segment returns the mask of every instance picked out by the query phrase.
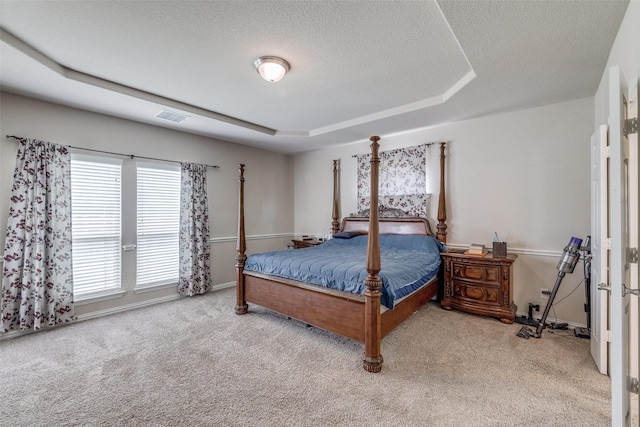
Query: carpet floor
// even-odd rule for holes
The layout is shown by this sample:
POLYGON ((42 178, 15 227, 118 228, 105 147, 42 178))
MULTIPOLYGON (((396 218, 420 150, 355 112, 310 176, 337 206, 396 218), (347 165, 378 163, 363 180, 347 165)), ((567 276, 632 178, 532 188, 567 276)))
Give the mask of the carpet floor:
POLYGON ((544 332, 542 338, 526 340, 515 336, 521 325, 506 325, 494 319, 443 310, 434 302, 423 307, 382 341, 384 364, 381 374, 366 373, 361 366, 362 345, 251 305, 247 316, 234 315, 235 290, 229 289, 77 323, 0 342, 0 425, 7 426, 481 426, 610 426, 610 379, 598 372, 589 352, 590 341, 574 337, 566 331, 544 332))

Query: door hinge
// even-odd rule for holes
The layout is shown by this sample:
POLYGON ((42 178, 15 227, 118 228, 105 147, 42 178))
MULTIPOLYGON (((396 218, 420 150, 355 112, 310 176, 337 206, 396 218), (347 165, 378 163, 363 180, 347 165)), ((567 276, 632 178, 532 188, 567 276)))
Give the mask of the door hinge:
POLYGON ((611 238, 605 238, 602 243, 603 245, 603 249, 607 250, 611 250, 611 238))
POLYGON ((599 290, 608 291, 606 292, 611 292, 611 286, 605 283, 600 283, 597 285, 597 289, 599 290))
POLYGON ((629 383, 629 390, 630 392, 635 394, 639 394, 639 383, 638 378, 628 377, 629 383))
POLYGON ((606 159, 610 158, 611 154, 611 151, 610 146, 606 145, 607 146, 602 146, 601 151, 601 158, 605 158, 606 159))
MULTIPOLYGON (((624 283, 620 286, 622 286, 622 298, 624 298, 627 294, 631 294, 640 297, 640 289, 636 289, 628 288, 624 283)), ((602 290, 611 293, 611 285, 609 285, 605 283, 600 283, 596 286, 598 290, 602 290)))
POLYGON ((631 263, 638 263, 638 248, 636 247, 631 247, 633 248, 628 248, 628 262, 631 263))
POLYGON ((611 330, 604 330, 602 334, 602 340, 605 342, 610 342, 612 341, 611 336, 611 330))
POLYGON ((622 295, 623 299, 627 294, 630 294, 640 297, 640 289, 635 289, 627 288, 623 283, 622 285, 623 289, 622 290, 622 295))
POLYGON ((624 120, 624 127, 623 131, 625 136, 638 133, 638 119, 636 118, 630 118, 632 119, 628 119, 624 120))

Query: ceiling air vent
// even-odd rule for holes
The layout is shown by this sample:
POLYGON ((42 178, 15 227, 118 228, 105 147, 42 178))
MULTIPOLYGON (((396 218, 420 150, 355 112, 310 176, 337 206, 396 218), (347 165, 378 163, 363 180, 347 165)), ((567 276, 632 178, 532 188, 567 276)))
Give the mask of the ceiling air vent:
POLYGON ((189 116, 164 110, 161 110, 155 117, 172 121, 178 123, 180 123, 186 120, 189 116))

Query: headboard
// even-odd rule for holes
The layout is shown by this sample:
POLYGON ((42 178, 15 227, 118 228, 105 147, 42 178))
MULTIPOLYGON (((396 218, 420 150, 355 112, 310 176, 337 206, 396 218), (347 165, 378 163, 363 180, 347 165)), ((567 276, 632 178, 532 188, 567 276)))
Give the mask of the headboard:
MULTIPOLYGON (((410 215, 402 210, 380 206, 379 211, 379 232, 382 234, 415 234, 435 236, 427 219, 410 215)), ((367 234, 369 229, 369 209, 349 217, 345 217, 342 222, 341 231, 346 232, 359 232, 363 234, 367 234)))

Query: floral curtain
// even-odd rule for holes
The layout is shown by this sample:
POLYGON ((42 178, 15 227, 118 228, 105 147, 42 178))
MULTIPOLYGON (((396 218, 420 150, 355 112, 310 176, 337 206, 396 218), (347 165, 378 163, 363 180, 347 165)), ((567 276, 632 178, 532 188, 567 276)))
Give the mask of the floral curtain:
POLYGON ((206 173, 207 165, 188 163, 182 163, 181 168, 180 220, 179 243, 179 275, 178 292, 184 296, 191 296, 208 292, 211 287, 209 229, 206 173))
MULTIPOLYGON (((417 146, 381 152, 380 157, 379 186, 379 201, 382 206, 400 209, 413 215, 427 217, 429 196, 426 191, 426 155, 427 143, 417 146)), ((357 156, 358 168, 357 184, 358 188, 358 200, 357 207, 358 213, 369 208, 370 188, 370 154, 357 156)))
POLYGON ((22 139, 19 146, 13 180, 4 255, 1 303, 2 329, 4 333, 17 328, 24 330, 30 329, 39 330, 43 327, 74 320, 72 282, 70 153, 66 147, 52 143, 31 139, 22 139))

